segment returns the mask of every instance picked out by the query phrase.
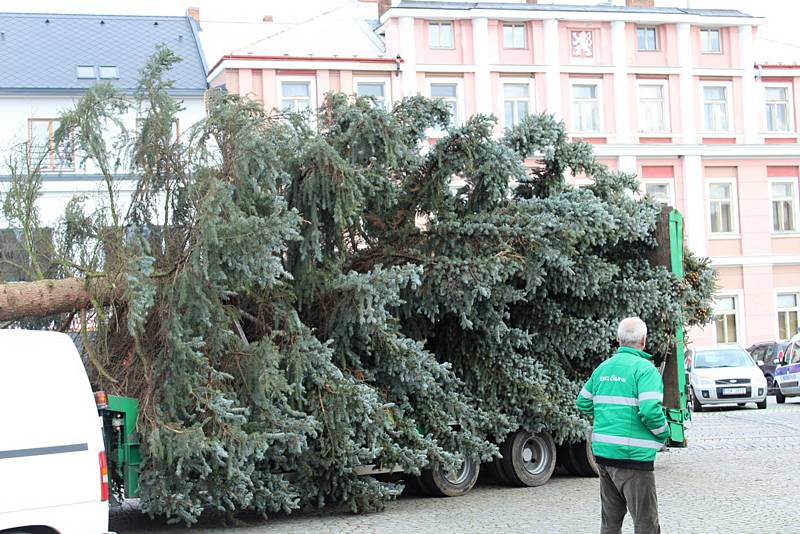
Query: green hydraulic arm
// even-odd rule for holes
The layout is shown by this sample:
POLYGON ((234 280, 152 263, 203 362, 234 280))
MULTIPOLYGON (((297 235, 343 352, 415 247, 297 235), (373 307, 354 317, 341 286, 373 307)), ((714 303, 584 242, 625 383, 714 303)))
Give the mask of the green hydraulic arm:
POLYGON ((103 431, 109 471, 109 477, 114 497, 119 501, 125 499, 136 498, 138 494, 139 470, 141 461, 140 452, 139 434, 136 430, 136 422, 138 417, 139 403, 136 399, 120 396, 108 395, 106 406, 98 407, 99 412, 103 419, 103 431))
MULTIPOLYGON (((686 374, 684 362, 684 337, 683 316, 678 318, 678 325, 675 333, 674 348, 666 359, 662 375, 664 382, 664 408, 671 433, 669 445, 673 447, 684 447, 688 444, 685 432, 685 423, 690 419, 691 415, 688 409, 687 399, 686 374)), ((662 227, 666 226, 668 230, 669 250, 669 267, 671 271, 677 278, 683 279, 684 273, 683 217, 679 211, 673 209, 668 211, 665 209, 662 215, 662 227)))

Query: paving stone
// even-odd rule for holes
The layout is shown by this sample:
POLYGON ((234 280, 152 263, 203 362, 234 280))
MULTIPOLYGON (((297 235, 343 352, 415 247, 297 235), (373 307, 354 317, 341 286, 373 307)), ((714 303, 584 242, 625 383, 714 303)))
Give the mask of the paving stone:
MULTIPOLYGON (((753 404, 743 408, 717 408, 695 415, 687 431, 689 447, 660 453, 656 461, 656 473, 662 529, 663 533, 767 533, 800 531, 800 509, 793 504, 796 491, 795 455, 800 449, 800 401, 790 401, 780 406, 770 397, 768 410, 757 410, 753 404)), ((190 529, 165 526, 138 516, 128 508, 112 512, 112 528, 121 534, 145 532, 158 534, 199 532, 212 534, 233 531, 243 534, 359 534, 588 533, 599 531, 599 483, 597 479, 557 476, 540 488, 515 488, 481 485, 464 497, 445 499, 403 496, 380 513, 357 515, 335 510, 275 516, 265 522, 248 522, 247 526, 231 529, 204 524, 190 529)), ((633 532, 629 517, 624 528, 625 533, 633 532)))

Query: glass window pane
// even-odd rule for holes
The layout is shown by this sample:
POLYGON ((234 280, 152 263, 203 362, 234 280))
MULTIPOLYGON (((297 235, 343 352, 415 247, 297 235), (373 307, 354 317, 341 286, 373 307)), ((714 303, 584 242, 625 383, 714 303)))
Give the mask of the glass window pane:
POLYGON ((705 100, 725 100, 725 88, 717 86, 706 86, 703 88, 704 96, 705 100))
POLYGON ((718 312, 732 311, 735 310, 735 297, 718 297, 715 302, 715 311, 718 312))
POLYGON ((512 48, 514 43, 513 34, 513 26, 509 25, 504 25, 503 28, 504 48, 512 48))
POLYGON ((118 78, 118 70, 116 66, 99 66, 99 77, 103 79, 114 79, 118 78))
POLYGON ((514 30, 514 48, 526 48, 526 41, 525 26, 516 26, 514 30))
POLYGON ((787 101, 786 93, 787 89, 784 87, 766 87, 765 92, 767 100, 774 101, 787 101))
POLYGON ((663 85, 640 85, 640 94, 641 98, 650 99, 663 99, 663 85))
POLYGON ((797 294, 778 294, 778 307, 782 309, 793 308, 797 307, 797 294))
POLYGON ((715 319, 716 334, 716 338, 718 342, 724 342, 725 338, 725 327, 724 318, 721 316, 715 319))
POLYGON ((82 79, 95 79, 96 75, 95 66, 77 66, 77 78, 82 79))
POLYGON ((509 98, 522 98, 527 99, 529 92, 529 88, 528 84, 504 84, 503 88, 504 92, 504 97, 509 98))
POLYGON ((42 145, 46 146, 49 145, 50 135, 50 121, 31 121, 31 140, 32 144, 41 146, 42 145))
POLYGON ((431 98, 452 98, 456 97, 457 91, 456 84, 431 84, 431 98))
POLYGON ((508 101, 504 103, 504 123, 507 128, 516 124, 515 120, 514 111, 514 103, 508 101))
POLYGON ((443 24, 440 29, 441 46, 447 48, 451 48, 453 45, 453 29, 452 25, 448 23, 449 24, 443 24))
POLYGON ((517 119, 521 119, 528 115, 528 102, 526 101, 521 101, 516 103, 517 105, 517 119))
POLYGON ((597 92, 597 85, 573 85, 573 96, 576 98, 596 98, 597 92))
POLYGON ((440 43, 439 30, 439 25, 434 23, 429 23, 429 45, 432 47, 436 47, 440 46, 439 41, 440 43))
POLYGON ((282 82, 282 95, 285 97, 310 97, 310 84, 307 82, 282 82))
POLYGON ((726 332, 727 336, 724 342, 733 343, 737 342, 736 325, 736 316, 733 314, 728 314, 725 316, 726 320, 726 332))
POLYGON ((710 184, 709 188, 710 194, 710 198, 715 199, 729 199, 731 195, 730 196, 731 184, 710 184))
POLYGON ((772 197, 777 199, 790 198, 792 197, 792 192, 793 188, 791 183, 785 182, 780 182, 771 184, 771 191, 772 197))
POLYGON ((380 99, 384 97, 384 93, 385 85, 379 82, 359 82, 357 85, 357 94, 360 96, 372 96, 380 99))

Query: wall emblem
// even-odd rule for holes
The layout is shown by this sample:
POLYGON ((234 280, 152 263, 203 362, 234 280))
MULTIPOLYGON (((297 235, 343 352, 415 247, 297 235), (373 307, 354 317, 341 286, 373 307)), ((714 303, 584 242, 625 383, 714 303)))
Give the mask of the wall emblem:
POLYGON ((571 31, 571 41, 572 57, 593 57, 594 53, 593 31, 571 31))

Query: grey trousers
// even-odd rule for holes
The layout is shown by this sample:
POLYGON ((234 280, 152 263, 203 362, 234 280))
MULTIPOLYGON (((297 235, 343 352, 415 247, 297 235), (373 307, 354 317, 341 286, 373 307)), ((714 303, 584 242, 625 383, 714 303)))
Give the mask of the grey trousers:
POLYGON ((608 466, 598 465, 600 474, 601 512, 601 534, 620 534, 626 512, 630 512, 634 523, 634 530, 636 534, 660 534, 660 528, 658 518, 657 499, 654 472, 608 466))

